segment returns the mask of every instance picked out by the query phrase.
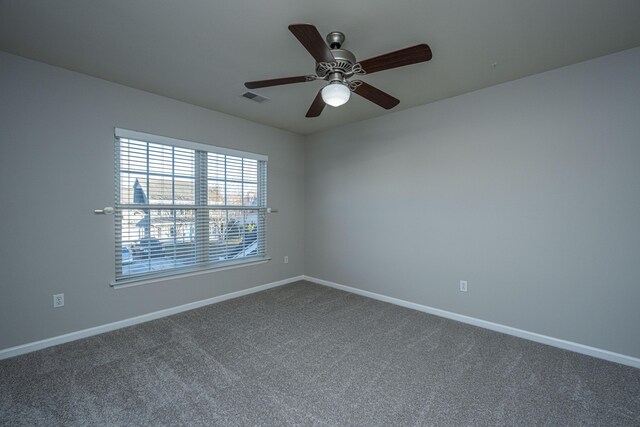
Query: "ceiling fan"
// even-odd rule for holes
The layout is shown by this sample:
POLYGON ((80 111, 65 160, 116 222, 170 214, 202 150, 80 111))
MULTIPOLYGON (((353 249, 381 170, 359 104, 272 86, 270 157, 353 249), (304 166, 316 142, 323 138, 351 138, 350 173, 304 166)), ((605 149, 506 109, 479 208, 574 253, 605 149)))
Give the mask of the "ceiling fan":
POLYGON ((245 86, 250 89, 321 80, 330 82, 319 91, 305 117, 318 117, 326 105, 337 107, 347 102, 353 92, 386 109, 390 109, 398 105, 400 101, 392 96, 360 80, 350 80, 354 77, 403 66, 428 61, 433 57, 430 47, 426 44, 422 44, 381 55, 363 61, 357 62, 354 54, 347 50, 341 48, 345 38, 343 33, 336 31, 329 33, 326 38, 328 45, 323 41, 322 37, 315 26, 310 24, 291 24, 288 28, 312 56, 316 61, 315 75, 310 75, 246 82, 245 86))

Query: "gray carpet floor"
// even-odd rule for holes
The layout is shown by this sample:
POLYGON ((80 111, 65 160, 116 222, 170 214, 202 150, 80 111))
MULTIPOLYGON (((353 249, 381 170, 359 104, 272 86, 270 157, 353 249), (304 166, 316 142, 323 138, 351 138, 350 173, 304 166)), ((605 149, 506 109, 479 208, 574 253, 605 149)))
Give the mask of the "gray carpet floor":
POLYGON ((640 370, 569 352, 310 283, 299 282, 154 321, 27 354, 0 362, 0 425, 30 425, 377 425, 640 425, 640 370))

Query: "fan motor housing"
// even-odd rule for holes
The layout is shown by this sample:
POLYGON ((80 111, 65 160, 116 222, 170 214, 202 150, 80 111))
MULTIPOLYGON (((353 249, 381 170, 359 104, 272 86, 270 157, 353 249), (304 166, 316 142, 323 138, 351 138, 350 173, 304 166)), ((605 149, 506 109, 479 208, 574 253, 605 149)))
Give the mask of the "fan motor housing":
POLYGON ((353 66, 356 62, 356 58, 353 53, 345 49, 333 49, 331 50, 336 62, 328 63, 321 62, 316 64, 316 73, 318 77, 323 78, 330 74, 338 72, 347 75, 353 74, 352 72, 353 66))

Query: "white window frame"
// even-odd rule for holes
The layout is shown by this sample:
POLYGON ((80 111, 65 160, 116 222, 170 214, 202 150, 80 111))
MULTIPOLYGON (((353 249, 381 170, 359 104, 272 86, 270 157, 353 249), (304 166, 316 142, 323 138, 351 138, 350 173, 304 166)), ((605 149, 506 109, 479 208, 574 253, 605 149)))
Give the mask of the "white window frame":
MULTIPOLYGON (((114 134, 115 140, 115 203, 114 207, 115 227, 115 236, 116 278, 109 284, 114 287, 125 287, 216 271, 267 262, 270 258, 266 256, 267 244, 266 240, 267 188, 267 166, 268 156, 260 154, 220 147, 125 129, 115 128, 114 134), (197 153, 211 153, 254 160, 258 161, 257 206, 218 205, 214 206, 208 205, 205 199, 203 203, 197 201, 194 206, 148 204, 153 209, 180 209, 189 208, 196 211, 196 215, 204 214, 206 219, 209 210, 231 210, 235 211, 248 210, 259 212, 258 243, 257 255, 242 257, 238 259, 222 261, 218 260, 212 261, 204 251, 202 245, 196 252, 201 251, 196 257, 194 264, 187 267, 171 268, 134 274, 122 275, 122 226, 123 210, 137 208, 141 206, 121 203, 120 196, 120 139, 132 140, 175 147, 190 149, 196 151, 195 164, 196 169, 201 168, 204 160, 205 171, 207 157, 197 153)), ((195 178, 197 194, 199 185, 207 185, 207 171, 198 173, 195 178)), ((196 230, 209 220, 200 221, 197 217, 195 222, 196 230)), ((207 242, 195 242, 196 248, 200 245, 207 242)))

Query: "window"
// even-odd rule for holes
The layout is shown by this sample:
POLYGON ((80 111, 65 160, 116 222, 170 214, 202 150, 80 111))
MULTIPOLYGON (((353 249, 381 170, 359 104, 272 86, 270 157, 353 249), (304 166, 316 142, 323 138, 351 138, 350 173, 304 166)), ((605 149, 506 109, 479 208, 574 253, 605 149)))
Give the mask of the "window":
POLYGON ((115 176, 116 284, 149 277, 164 276, 196 270, 215 268, 262 260, 266 255, 266 156, 232 150, 120 129, 116 129, 115 136, 116 169, 115 176))

